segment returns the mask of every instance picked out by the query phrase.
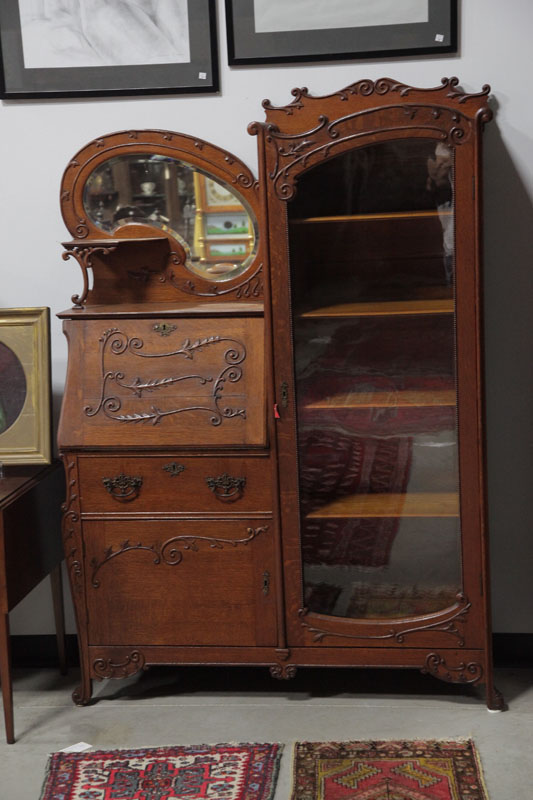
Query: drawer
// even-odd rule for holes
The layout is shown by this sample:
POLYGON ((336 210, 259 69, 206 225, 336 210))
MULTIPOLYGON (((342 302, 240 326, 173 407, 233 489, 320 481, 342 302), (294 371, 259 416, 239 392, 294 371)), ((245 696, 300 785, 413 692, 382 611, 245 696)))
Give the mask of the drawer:
POLYGON ((195 521, 159 520, 112 521, 101 519, 83 522, 89 644, 94 645, 162 645, 185 645, 276 646, 275 588, 273 526, 270 520, 195 521))
POLYGON ((69 342, 69 360, 66 386, 58 436, 60 447, 131 446, 132 441, 142 447, 211 446, 264 446, 266 439, 264 341, 264 320, 258 317, 240 318, 219 317, 210 319, 170 318, 165 320, 145 319, 66 320, 63 326, 69 342))
POLYGON ((83 512, 185 512, 221 513, 272 512, 270 457, 252 457, 130 456, 90 457, 79 456, 79 466, 81 507, 83 512))

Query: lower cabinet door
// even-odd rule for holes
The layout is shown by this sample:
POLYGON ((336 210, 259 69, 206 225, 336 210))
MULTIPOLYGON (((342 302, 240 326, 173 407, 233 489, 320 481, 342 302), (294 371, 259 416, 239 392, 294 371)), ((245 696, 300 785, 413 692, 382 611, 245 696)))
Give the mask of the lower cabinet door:
POLYGON ((84 521, 84 535, 89 643, 95 645, 148 644, 155 645, 268 646, 276 644, 275 586, 273 548, 273 528, 271 520, 186 521, 141 519, 115 521, 101 520, 84 521))

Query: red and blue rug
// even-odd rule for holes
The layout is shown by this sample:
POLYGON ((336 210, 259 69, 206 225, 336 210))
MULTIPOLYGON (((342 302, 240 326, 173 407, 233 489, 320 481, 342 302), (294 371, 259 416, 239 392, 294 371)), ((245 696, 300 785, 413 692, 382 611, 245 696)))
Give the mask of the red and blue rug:
POLYGON ((282 745, 245 743, 169 747, 72 753, 56 753, 51 756, 41 800, 173 800, 185 798, 189 800, 271 800, 274 794, 282 745))
POLYGON ((478 756, 472 741, 360 741, 356 742, 300 742, 295 745, 292 800, 488 800, 485 790, 478 756))

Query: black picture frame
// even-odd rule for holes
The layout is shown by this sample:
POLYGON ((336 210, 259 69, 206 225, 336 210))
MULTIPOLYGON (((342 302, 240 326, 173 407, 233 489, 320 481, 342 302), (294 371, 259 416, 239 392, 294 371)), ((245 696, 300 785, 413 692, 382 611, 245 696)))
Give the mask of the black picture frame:
MULTIPOLYGON (((273 32, 257 32, 255 28, 254 0, 225 0, 226 9, 228 52, 228 62, 230 66, 261 64, 377 58, 404 56, 434 55, 457 52, 457 0, 428 0, 428 21, 424 22, 361 27, 329 28, 309 30, 277 30, 273 32)), ((354 4, 358 0, 349 0, 354 4)))
POLYGON ((105 96, 199 93, 214 93, 219 91, 219 78, 216 15, 216 0, 187 0, 190 54, 190 61, 181 63, 142 64, 109 66, 80 66, 25 68, 19 0, 0 0, 0 97, 4 99, 59 98, 75 98, 105 96))

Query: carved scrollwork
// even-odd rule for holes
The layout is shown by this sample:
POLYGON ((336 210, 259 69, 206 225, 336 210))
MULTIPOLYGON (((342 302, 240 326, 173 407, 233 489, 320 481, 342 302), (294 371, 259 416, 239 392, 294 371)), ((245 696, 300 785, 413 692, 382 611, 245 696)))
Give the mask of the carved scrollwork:
POLYGON ((422 93, 435 93, 442 92, 448 98, 463 104, 469 100, 486 96, 490 93, 490 85, 484 85, 479 93, 466 93, 462 90, 458 89, 459 81, 457 77, 443 77, 439 86, 435 87, 414 87, 385 77, 375 81, 368 79, 362 79, 337 92, 324 96, 315 96, 310 94, 307 87, 294 88, 290 91, 294 99, 288 105, 276 107, 267 99, 263 100, 262 105, 265 110, 284 113, 288 116, 292 116, 295 110, 303 108, 306 102, 319 101, 336 98, 345 103, 351 96, 360 95, 365 97, 374 94, 382 96, 392 93, 397 93, 402 97, 407 97, 411 92, 422 93))
MULTIPOLYGON (((95 252, 104 255, 108 255, 116 250, 116 246, 90 246, 65 244, 64 246, 70 248, 62 254, 63 260, 67 260, 71 257, 75 258, 79 264, 82 271, 83 281, 83 287, 81 295, 76 294, 71 297, 73 304, 78 307, 82 306, 87 298, 89 287, 88 269, 93 267, 92 258, 95 252)), ((89 228, 84 235, 86 236, 89 228)))
POLYGON ((231 476, 227 473, 216 477, 206 477, 206 483, 217 499, 223 502, 232 502, 241 497, 246 485, 246 477, 235 477, 231 476))
POLYGON ((262 278, 263 268, 263 264, 260 264, 253 274, 237 284, 226 288, 222 285, 216 283, 204 281, 205 286, 200 289, 192 278, 181 278, 177 276, 175 271, 170 269, 167 276, 169 283, 178 289, 189 294, 202 297, 213 297, 227 295, 234 293, 237 299, 252 299, 261 297, 263 294, 263 282, 262 278))
POLYGON ((394 639, 398 644, 403 644, 407 636, 429 632, 437 632, 454 637, 460 647, 464 646, 465 642, 462 630, 457 625, 463 625, 471 608, 471 603, 463 594, 457 594, 457 600, 458 604, 444 620, 440 619, 430 623, 399 623, 392 625, 381 633, 360 632, 356 633, 346 633, 336 632, 310 624, 304 619, 309 613, 309 609, 303 608, 298 611, 302 627, 312 634, 314 642, 322 642, 325 637, 334 637, 352 639, 360 639, 379 640, 394 639))
POLYGON ((437 653, 430 653, 426 659, 425 665, 421 670, 423 674, 430 674, 446 682, 454 683, 475 684, 481 681, 483 677, 483 668, 478 662, 461 662, 455 666, 450 666, 445 659, 445 658, 437 653))
POLYGON ((128 502, 136 498, 143 484, 143 478, 139 476, 127 476, 122 473, 114 478, 104 477, 102 480, 103 485, 111 496, 116 500, 122 502, 128 502))
POLYGON ((271 666, 270 666, 269 670, 272 677, 279 680, 289 680, 294 678, 297 672, 297 668, 295 665, 287 664, 276 664, 271 666))
POLYGON ((474 124, 462 111, 437 104, 431 105, 399 103, 355 111, 331 121, 321 115, 319 123, 314 129, 296 134, 284 134, 274 125, 268 125, 265 141, 271 147, 273 167, 268 171, 277 196, 283 200, 290 200, 294 197, 299 173, 315 163, 341 152, 351 144, 369 137, 390 135, 416 129, 439 141, 443 141, 452 146, 462 144, 470 138, 474 124), (384 110, 397 118, 385 127, 376 120, 376 125, 372 121, 372 117, 380 114, 384 110), (364 120, 364 124, 355 126, 353 120, 364 120))
POLYGON ((162 543, 157 542, 150 545, 144 545, 140 542, 132 543, 127 540, 120 545, 116 550, 111 547, 107 548, 101 561, 93 557, 90 563, 92 570, 91 585, 96 589, 100 587, 100 582, 97 578, 97 574, 104 565, 119 556, 132 551, 144 551, 149 553, 153 556, 152 563, 156 565, 164 564, 168 566, 177 566, 183 561, 183 551, 199 552, 198 542, 206 542, 211 549, 222 549, 226 547, 236 547, 240 545, 247 545, 259 535, 267 531, 269 526, 262 526, 257 528, 247 527, 245 536, 235 539, 214 536, 182 535, 174 536, 162 543))
POLYGON ((134 651, 121 662, 115 662, 110 658, 106 659, 100 657, 93 662, 93 672, 98 679, 111 678, 124 678, 133 675, 139 671, 146 668, 144 655, 138 651, 134 651))
POLYGON ((105 331, 100 338, 101 346, 101 393, 97 406, 84 406, 84 413, 90 417, 102 413, 110 419, 124 423, 141 423, 150 422, 154 425, 159 424, 166 417, 177 414, 194 411, 203 411, 210 414, 210 423, 215 426, 220 425, 224 419, 239 417, 246 418, 246 410, 221 406, 226 382, 236 383, 242 378, 243 372, 241 365, 246 357, 246 348, 242 342, 233 338, 215 335, 192 341, 187 338, 180 347, 168 352, 157 353, 145 352, 143 340, 137 337, 130 337, 115 327, 105 331), (192 360, 207 347, 227 342, 234 345, 224 352, 223 358, 226 365, 217 376, 195 374, 144 379, 138 376, 129 382, 125 382, 125 374, 119 370, 109 370, 108 361, 111 356, 120 356, 127 352, 143 359, 160 359, 179 356, 192 360), (205 396, 211 401, 210 405, 198 405, 166 409, 162 409, 152 404, 147 410, 121 413, 123 399, 115 392, 111 392, 111 384, 129 392, 139 399, 146 393, 151 393, 183 381, 196 381, 202 386, 210 383, 213 387, 210 395, 205 396))

